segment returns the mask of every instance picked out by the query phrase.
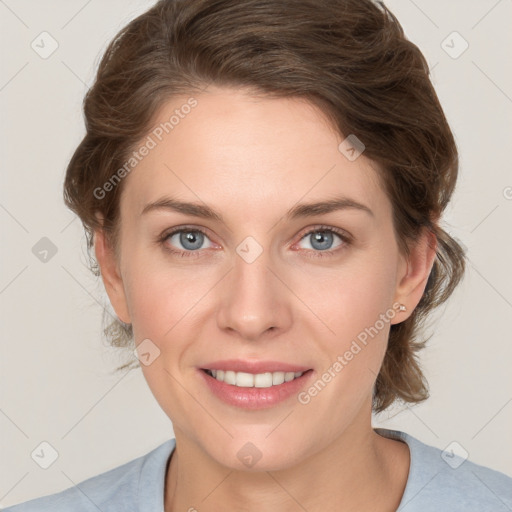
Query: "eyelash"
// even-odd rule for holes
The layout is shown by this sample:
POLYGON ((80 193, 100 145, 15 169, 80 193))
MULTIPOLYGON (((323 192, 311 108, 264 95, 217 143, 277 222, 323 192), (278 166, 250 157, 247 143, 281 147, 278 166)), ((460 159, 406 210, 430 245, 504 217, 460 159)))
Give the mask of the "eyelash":
MULTIPOLYGON (((330 226, 321 225, 311 229, 303 234, 300 238, 300 241, 307 236, 319 232, 326 232, 335 234, 342 240, 343 244, 334 249, 322 251, 318 251, 307 249, 302 249, 311 254, 307 257, 320 258, 331 257, 336 256, 338 252, 344 249, 352 243, 352 238, 345 232, 337 228, 330 226)), ((165 250, 174 255, 177 255, 183 257, 200 257, 200 250, 190 251, 183 251, 172 248, 165 242, 176 233, 185 232, 197 232, 202 233, 205 237, 209 238, 207 233, 203 229, 191 226, 181 226, 163 234, 158 238, 158 242, 163 246, 165 250)))

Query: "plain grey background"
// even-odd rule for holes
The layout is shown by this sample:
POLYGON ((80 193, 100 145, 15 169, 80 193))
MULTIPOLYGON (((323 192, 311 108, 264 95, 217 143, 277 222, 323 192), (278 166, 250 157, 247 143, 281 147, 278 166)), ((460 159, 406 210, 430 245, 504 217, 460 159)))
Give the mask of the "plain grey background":
MULTIPOLYGON (((100 282, 88 271, 83 231, 79 221, 62 202, 62 183, 67 162, 84 134, 81 103, 105 46, 126 23, 155 2, 144 0, 0 0, 1 72, 0 76, 1 148, 0 220, 1 226, 0 309, 1 319, 0 399, 0 507, 58 491, 142 455, 173 435, 171 422, 157 404, 138 369, 125 376, 111 372, 123 359, 103 340, 101 313, 107 298, 100 282), (49 463, 54 449, 57 458, 46 470, 40 466, 49 463), (45 453, 46 460, 39 460, 34 453, 45 453), (41 246, 50 252, 41 257, 41 246)), ((431 339, 421 358, 431 389, 431 399, 416 407, 398 406, 374 419, 374 426, 404 430, 433 446, 467 452, 471 460, 512 475, 511 425, 512 417, 511 355, 512 279, 509 266, 512 259, 512 177, 510 159, 512 112, 512 75, 510 64, 512 4, 510 0, 443 1, 439 0, 391 0, 386 3, 398 17, 408 37, 419 46, 427 58, 435 86, 457 141, 461 159, 459 184, 443 226, 469 249, 468 276, 446 306, 438 312, 431 339)))

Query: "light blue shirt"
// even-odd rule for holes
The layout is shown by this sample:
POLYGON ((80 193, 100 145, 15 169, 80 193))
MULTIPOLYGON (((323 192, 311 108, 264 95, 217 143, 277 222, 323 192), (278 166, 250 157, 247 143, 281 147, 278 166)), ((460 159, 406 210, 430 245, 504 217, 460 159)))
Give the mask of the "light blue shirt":
MULTIPOLYGON (((512 478, 502 473, 460 458, 451 451, 443 453, 440 449, 425 444, 407 433, 388 429, 374 428, 382 436, 404 441, 409 447, 411 460, 408 478, 398 512, 512 512, 512 478)), ((175 447, 175 439, 170 439, 147 454, 118 467, 84 481, 76 486, 60 492, 7 508, 3 512, 99 512, 164 512, 164 487, 167 462, 175 447)))

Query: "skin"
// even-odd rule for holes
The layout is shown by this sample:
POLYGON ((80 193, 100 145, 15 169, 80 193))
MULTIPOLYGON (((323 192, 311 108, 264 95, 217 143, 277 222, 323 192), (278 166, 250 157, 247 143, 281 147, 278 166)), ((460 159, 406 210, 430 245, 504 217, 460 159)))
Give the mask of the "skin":
MULTIPOLYGON (((273 99, 254 96, 244 89, 211 88, 194 96, 199 104, 126 176, 121 201, 120 237, 117 254, 99 229, 95 234, 96 254, 107 293, 120 320, 133 325, 136 344, 150 338, 161 354, 142 370, 154 397, 172 421, 177 446, 166 473, 165 510, 238 511, 356 511, 395 511, 407 482, 410 458, 407 444, 379 436, 371 427, 371 394, 385 353, 391 324, 403 322, 420 301, 436 254, 425 234, 418 238, 408 259, 400 253, 392 226, 392 207, 379 180, 377 166, 363 155, 351 162, 337 149, 343 138, 316 108, 301 99, 273 99), (226 404, 213 395, 197 375, 197 368, 218 359, 275 360, 305 365, 315 371, 314 383, 347 349, 360 332, 372 325, 397 302, 407 305, 407 312, 398 312, 310 403, 300 404, 295 396, 271 409, 248 411, 226 404), (284 214, 297 204, 328 200, 341 193, 371 208, 373 216, 355 209, 342 210, 288 221, 284 214), (165 196, 208 205, 222 214, 223 222, 166 210, 141 213, 144 206, 165 196), (166 249, 187 252, 178 235, 158 243, 159 236, 179 226, 204 229, 208 234, 199 250, 188 250, 189 258, 169 253, 166 249), (329 255, 320 258, 309 233, 322 225, 343 230, 353 237, 348 245, 334 234, 329 255), (264 251, 250 264, 235 251, 248 235, 254 238, 264 251), (237 458, 238 451, 249 441, 263 454, 260 460, 249 469, 237 458)), ((175 97, 163 106, 155 120, 155 126, 167 120, 189 98, 175 97)))

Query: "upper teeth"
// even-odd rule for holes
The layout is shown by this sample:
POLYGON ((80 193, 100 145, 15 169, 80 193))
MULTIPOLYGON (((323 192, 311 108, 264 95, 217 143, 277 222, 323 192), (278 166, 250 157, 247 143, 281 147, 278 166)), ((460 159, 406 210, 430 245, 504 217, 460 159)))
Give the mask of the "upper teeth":
POLYGON ((291 381, 295 378, 299 377, 305 372, 269 372, 258 374, 254 374, 241 372, 218 370, 207 370, 209 374, 213 376, 217 380, 232 385, 240 387, 252 387, 265 388, 291 381))

